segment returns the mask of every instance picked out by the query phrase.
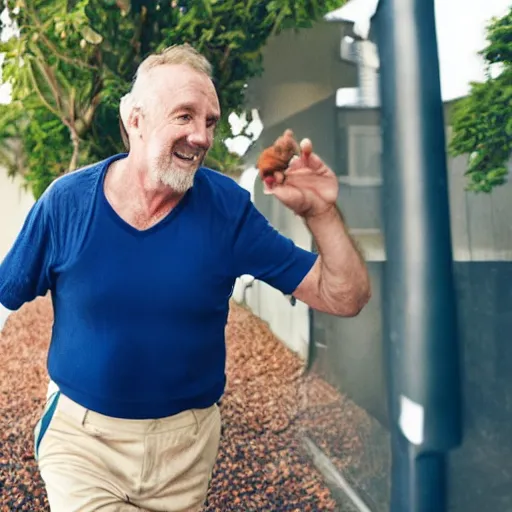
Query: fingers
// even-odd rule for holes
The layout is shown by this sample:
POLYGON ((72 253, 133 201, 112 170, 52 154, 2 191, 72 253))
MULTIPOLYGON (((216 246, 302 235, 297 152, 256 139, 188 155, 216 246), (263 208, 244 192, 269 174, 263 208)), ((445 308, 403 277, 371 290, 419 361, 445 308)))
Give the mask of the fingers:
MULTIPOLYGON (((290 151, 288 155, 295 153, 288 162, 288 167, 285 172, 293 171, 300 168, 306 167, 315 171, 320 170, 326 165, 313 151, 313 144, 309 138, 305 138, 300 141, 300 144, 295 140, 293 131, 290 129, 286 129, 281 136, 277 138, 272 148, 280 148, 279 151, 283 150, 290 151)), ((284 176, 276 179, 277 183, 282 183, 284 176)), ((276 165, 272 165, 273 169, 276 171, 280 171, 285 169, 278 169, 276 165)))
POLYGON ((305 191, 306 190, 316 191, 320 185, 324 187, 325 181, 317 181, 329 176, 322 174, 312 173, 311 169, 302 168, 295 171, 296 172, 276 173, 272 176, 272 181, 264 181, 264 192, 267 194, 272 194, 276 191, 284 189, 293 189, 305 191))
POLYGON ((270 176, 266 177, 263 181, 264 185, 264 191, 269 194, 271 190, 275 187, 283 184, 285 180, 285 176, 284 172, 279 171, 274 173, 270 176))
POLYGON ((285 180, 285 176, 284 172, 278 172, 280 171, 273 173, 274 181, 275 179, 274 183, 278 185, 282 184, 285 180))
POLYGON ((282 135, 276 139, 275 144, 281 144, 287 140, 293 143, 293 145, 296 149, 296 152, 307 158, 312 152, 313 148, 311 140, 308 138, 303 138, 299 144, 296 140, 293 131, 290 129, 286 129, 282 135))
POLYGON ((322 177, 324 176, 312 175, 310 171, 304 170, 299 170, 295 173, 286 174, 285 181, 279 184, 275 184, 276 187, 283 186, 295 187, 301 189, 309 189, 307 188, 315 189, 324 182, 322 177))
POLYGON ((296 155, 295 154, 289 162, 288 171, 304 167, 304 164, 299 156, 296 155))
POLYGON ((323 164, 320 158, 313 154, 313 148, 311 140, 308 138, 303 138, 298 146, 300 156, 296 155, 290 161, 289 166, 289 170, 301 167, 310 167, 315 169, 323 164))
POLYGON ((307 138, 305 138, 301 140, 300 145, 302 156, 308 159, 311 154, 313 149, 311 140, 307 138))
POLYGON ((314 153, 311 153, 307 158, 303 155, 300 157, 295 157, 291 160, 286 173, 295 173, 297 170, 306 169, 310 172, 312 171, 321 173, 327 169, 327 165, 314 153))

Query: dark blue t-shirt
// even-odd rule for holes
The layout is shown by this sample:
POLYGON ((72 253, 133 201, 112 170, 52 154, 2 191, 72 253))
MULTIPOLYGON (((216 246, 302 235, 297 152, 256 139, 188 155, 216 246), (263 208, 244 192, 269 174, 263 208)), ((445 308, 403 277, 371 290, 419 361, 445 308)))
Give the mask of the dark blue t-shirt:
POLYGON ((144 231, 135 229, 119 217, 105 198, 103 187, 105 171, 111 162, 126 155, 117 155, 104 161, 56 180, 33 206, 15 243, 0 266, 0 303, 12 310, 50 290, 55 315, 48 361, 49 374, 64 394, 87 408, 111 416, 136 419, 165 417, 186 409, 210 406, 222 396, 225 384, 225 327, 234 280, 242 274, 250 274, 288 295, 294 291, 313 265, 316 255, 296 247, 292 241, 277 232, 252 204, 249 194, 230 178, 205 168, 198 169, 194 185, 174 210, 156 225, 144 231))

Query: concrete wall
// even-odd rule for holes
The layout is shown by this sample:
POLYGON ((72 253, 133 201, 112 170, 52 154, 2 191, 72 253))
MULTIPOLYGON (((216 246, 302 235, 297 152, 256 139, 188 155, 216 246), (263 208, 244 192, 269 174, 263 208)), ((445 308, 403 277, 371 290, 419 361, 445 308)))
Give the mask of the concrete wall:
MULTIPOLYGON (((512 330, 512 261, 455 261, 454 266, 461 352, 464 430, 464 444, 452 453, 449 460, 450 512, 480 512, 486 510, 512 510, 512 498, 509 467, 512 454, 512 438, 509 433, 512 420, 512 347, 509 334, 512 330)), ((388 433, 388 419, 385 380, 385 352, 382 331, 382 303, 386 298, 381 291, 385 262, 368 262, 374 294, 369 304, 360 316, 352 319, 341 319, 317 313, 313 313, 314 372, 328 381, 363 410, 374 426, 371 433, 360 446, 356 464, 343 467, 343 476, 349 479, 354 489, 362 496, 368 497, 372 512, 387 512, 389 508, 389 487, 391 452, 389 444, 382 444, 388 433)), ((343 446, 330 436, 330 452, 342 452, 343 446)), ((351 428, 364 430, 361 425, 353 424, 351 428)))
POLYGON ((310 28, 298 31, 286 30, 269 40, 263 52, 263 63, 265 72, 261 76, 250 81, 247 90, 247 103, 250 108, 257 108, 266 130, 293 116, 297 112, 303 111, 335 94, 339 87, 352 87, 356 85, 357 77, 355 65, 340 61, 340 42, 347 28, 343 24, 329 23, 322 21, 316 23, 310 28))

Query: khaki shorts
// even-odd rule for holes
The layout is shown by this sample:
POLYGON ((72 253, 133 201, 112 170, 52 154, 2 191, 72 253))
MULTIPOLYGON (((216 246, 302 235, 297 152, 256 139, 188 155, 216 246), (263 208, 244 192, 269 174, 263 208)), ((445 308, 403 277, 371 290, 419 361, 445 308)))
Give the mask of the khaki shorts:
POLYGON ((205 409, 189 410, 167 418, 152 420, 127 420, 108 417, 86 409, 57 391, 50 397, 35 431, 35 453, 46 488, 51 512, 119 512, 141 510, 156 512, 199 512, 205 503, 209 482, 219 447, 221 422, 218 405, 205 409))

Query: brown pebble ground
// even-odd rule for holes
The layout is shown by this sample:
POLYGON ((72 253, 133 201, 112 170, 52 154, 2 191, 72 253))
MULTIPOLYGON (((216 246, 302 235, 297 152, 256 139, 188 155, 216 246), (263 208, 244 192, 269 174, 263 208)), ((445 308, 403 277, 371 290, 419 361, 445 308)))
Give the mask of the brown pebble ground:
MULTIPOLYGON (((223 428, 220 450, 204 512, 249 512, 264 511, 317 512, 338 510, 329 491, 301 448, 301 428, 299 419, 304 393, 299 392, 304 381, 302 362, 271 334, 266 324, 233 302, 226 331, 228 353, 227 370, 228 384, 221 405, 223 428)), ((51 304, 48 298, 39 298, 10 316, 0 337, 0 512, 25 511, 49 511, 46 495, 33 455, 33 430, 43 406, 48 382, 46 358, 52 320, 51 304)), ((320 380, 312 383, 310 376, 309 388, 327 403, 339 401, 336 392, 320 380)))

